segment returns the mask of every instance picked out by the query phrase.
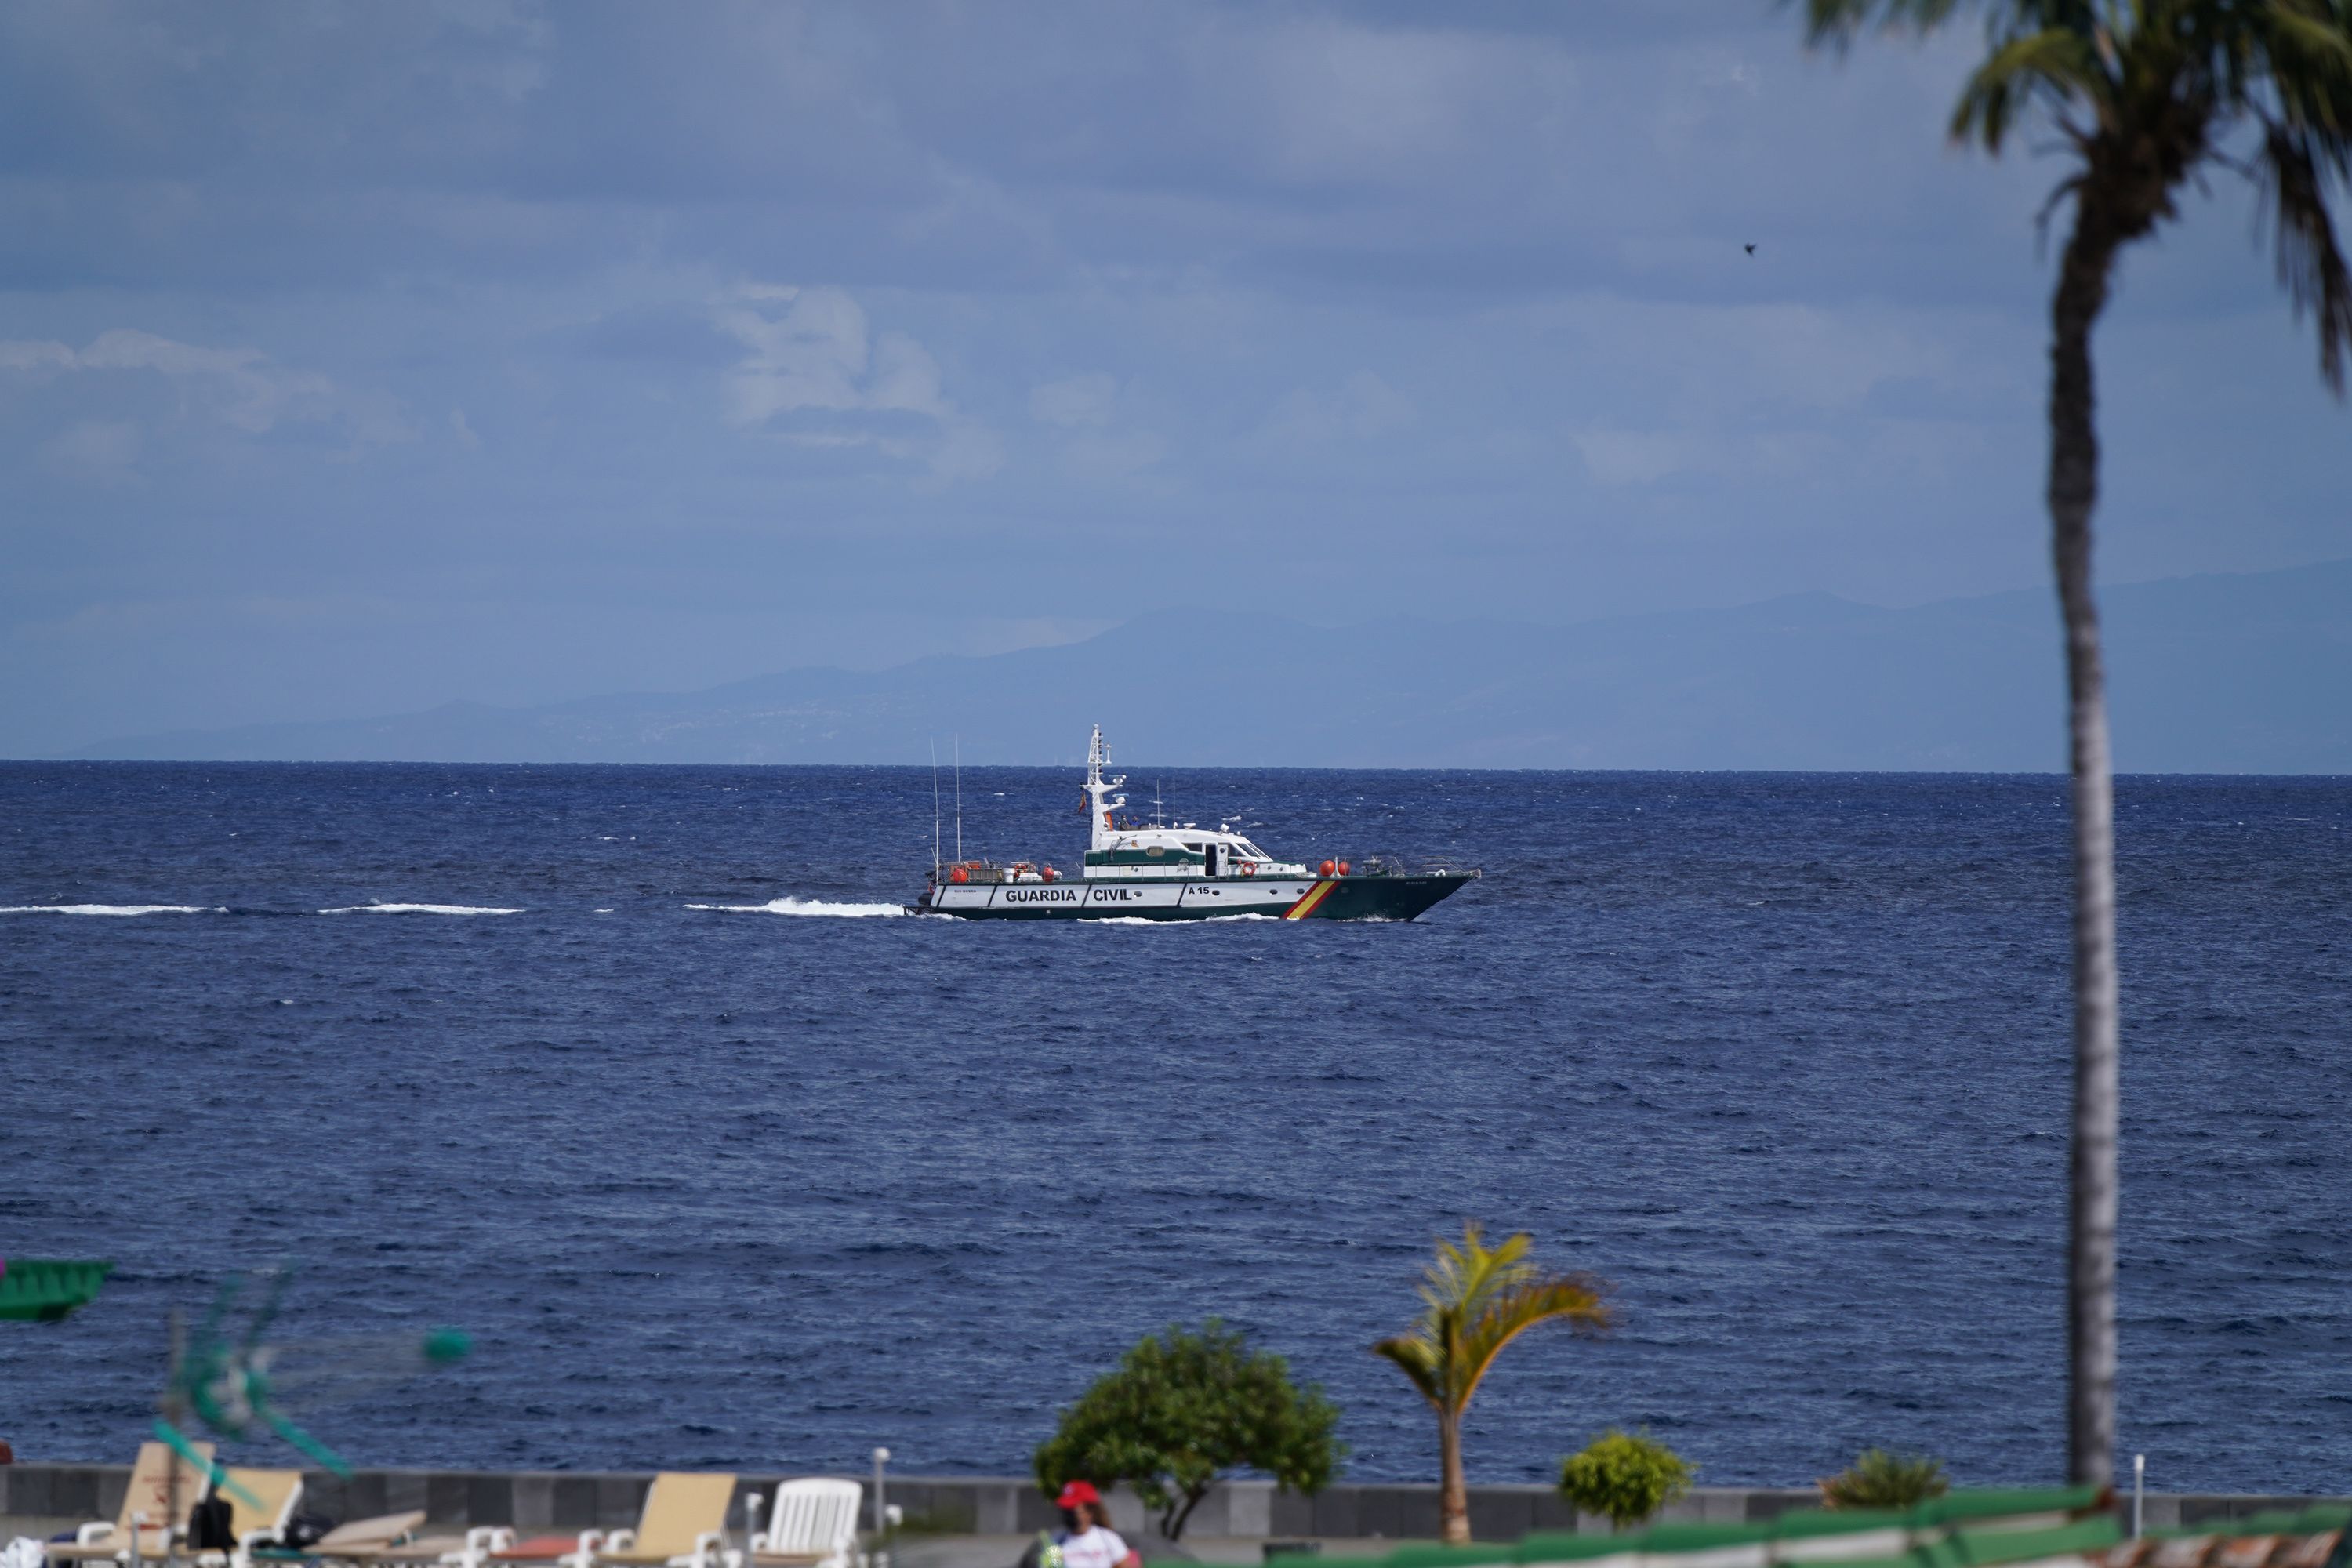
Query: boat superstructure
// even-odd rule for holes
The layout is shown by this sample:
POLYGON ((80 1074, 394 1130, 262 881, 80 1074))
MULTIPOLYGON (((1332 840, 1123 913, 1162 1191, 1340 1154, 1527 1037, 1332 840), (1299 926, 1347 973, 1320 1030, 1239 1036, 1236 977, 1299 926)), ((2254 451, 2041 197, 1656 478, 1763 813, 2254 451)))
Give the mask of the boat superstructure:
POLYGON ((1388 859, 1326 860, 1318 865, 1278 859, 1225 824, 1211 830, 1192 823, 1143 822, 1126 816, 1125 776, 1108 773, 1109 752, 1098 724, 1092 731, 1081 805, 1088 822, 1088 840, 1078 876, 1067 877, 1049 864, 961 859, 936 867, 912 911, 987 919, 1110 918, 1185 920, 1253 915, 1266 918, 1411 920, 1481 874, 1475 869, 1433 868, 1412 872, 1388 859))

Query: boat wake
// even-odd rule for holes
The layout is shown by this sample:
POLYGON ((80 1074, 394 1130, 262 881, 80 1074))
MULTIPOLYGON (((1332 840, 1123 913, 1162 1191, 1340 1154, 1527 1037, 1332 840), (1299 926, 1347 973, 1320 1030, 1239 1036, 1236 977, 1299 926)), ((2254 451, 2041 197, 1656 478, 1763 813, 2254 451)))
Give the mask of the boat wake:
POLYGON ((683 907, 696 910, 844 918, 885 918, 903 916, 907 911, 898 904, 839 902, 783 897, 761 904, 740 905, 689 904, 683 907))
POLYGON ((396 902, 367 904, 319 910, 321 915, 339 915, 361 912, 389 914, 430 914, 468 916, 478 915, 504 915, 523 912, 520 909, 509 908, 396 902))
POLYGON ((58 914, 108 916, 133 916, 170 913, 227 913, 226 907, 148 905, 68 904, 59 905, 0 907, 0 914, 49 913, 58 914))

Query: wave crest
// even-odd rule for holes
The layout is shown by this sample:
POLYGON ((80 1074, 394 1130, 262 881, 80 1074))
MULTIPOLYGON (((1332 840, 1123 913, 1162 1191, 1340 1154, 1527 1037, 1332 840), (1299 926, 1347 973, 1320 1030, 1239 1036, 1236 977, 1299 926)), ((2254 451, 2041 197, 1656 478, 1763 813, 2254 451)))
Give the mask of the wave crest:
POLYGON ((225 907, 149 905, 66 904, 34 906, 0 906, 0 914, 44 913, 109 916, 133 916, 167 913, 227 912, 225 907))
POLYGON ((394 914, 502 915, 524 912, 521 909, 511 908, 395 902, 378 902, 365 905, 320 910, 320 914, 336 915, 362 912, 394 914))
POLYGON ((806 900, 787 896, 761 904, 733 905, 698 903, 683 906, 689 910, 723 912, 745 912, 843 918, 887 918, 902 916, 907 912, 901 905, 884 903, 837 902, 817 900, 806 900))

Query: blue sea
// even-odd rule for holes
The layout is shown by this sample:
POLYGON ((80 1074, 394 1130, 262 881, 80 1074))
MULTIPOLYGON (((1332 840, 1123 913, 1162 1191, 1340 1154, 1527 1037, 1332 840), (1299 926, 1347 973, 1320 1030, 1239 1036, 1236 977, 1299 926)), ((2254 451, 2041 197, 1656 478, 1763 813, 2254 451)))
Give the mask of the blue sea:
MULTIPOLYGON (((1431 1239, 1471 1218, 1534 1235, 1540 1260, 1610 1280, 1622 1326, 1604 1340, 1538 1332, 1509 1348, 1473 1408, 1466 1446, 1474 1479, 1540 1480, 1600 1429, 1647 1426, 1717 1483, 1808 1483, 1873 1443, 1933 1452, 1962 1483, 2048 1481, 2062 1468, 2067 1034, 2065 786, 2050 777, 1129 770, 1187 819, 1233 822, 1276 853, 1454 857, 1486 876, 1416 923, 987 924, 899 916, 931 859, 932 776, 922 769, 0 763, 0 1253, 115 1259, 100 1301, 61 1326, 0 1325, 0 1430, 22 1458, 127 1461, 163 1380, 168 1311, 200 1311, 225 1274, 292 1261, 281 1363, 356 1374, 442 1322, 477 1337, 467 1363, 310 1406, 313 1429, 356 1462, 440 1467, 848 1468, 881 1443, 909 1473, 1020 1472, 1062 1406, 1145 1331, 1221 1315, 1340 1404, 1354 1479, 1427 1479, 1436 1463, 1428 1413, 1370 1343, 1405 1326, 1431 1239)), ((2352 779, 2126 779, 2118 812, 2126 1029, 2121 1291, 2124 1442, 2160 1489, 2344 1490, 2352 1476, 2352 779)), ((965 852, 1074 862, 1082 837, 1075 770, 971 769, 961 778, 965 852)))

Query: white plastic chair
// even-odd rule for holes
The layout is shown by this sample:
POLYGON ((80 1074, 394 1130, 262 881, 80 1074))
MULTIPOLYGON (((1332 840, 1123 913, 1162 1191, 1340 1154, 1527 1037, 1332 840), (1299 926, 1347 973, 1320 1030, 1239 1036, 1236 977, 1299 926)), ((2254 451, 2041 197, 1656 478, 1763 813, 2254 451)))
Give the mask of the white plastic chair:
POLYGON ((751 1536, 751 1562, 754 1568, 854 1568, 857 1559, 857 1530, 863 1493, 862 1484, 853 1480, 826 1479, 799 1479, 782 1483, 774 1496, 768 1530, 751 1536))

